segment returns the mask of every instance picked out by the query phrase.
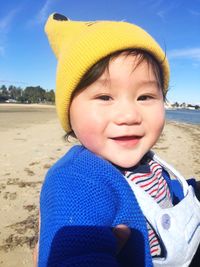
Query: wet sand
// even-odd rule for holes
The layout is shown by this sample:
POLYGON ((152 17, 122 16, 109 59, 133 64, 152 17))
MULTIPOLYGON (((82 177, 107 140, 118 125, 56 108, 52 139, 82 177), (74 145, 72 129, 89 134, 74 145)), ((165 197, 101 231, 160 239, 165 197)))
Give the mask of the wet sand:
MULTIPOLYGON (((0 226, 0 266, 4 267, 33 266, 32 257, 32 251, 37 239, 38 224, 37 220, 39 201, 39 193, 45 175, 49 167, 70 148, 73 143, 69 144, 63 138, 64 133, 60 126, 56 116, 55 106, 0 104, 0 199, 0 211, 1 215, 0 226)), ((190 177, 194 176, 200 181, 200 161, 199 157, 200 145, 200 125, 196 126, 184 124, 172 123, 167 123, 163 134, 154 149, 161 157, 173 165, 186 177, 190 177)))

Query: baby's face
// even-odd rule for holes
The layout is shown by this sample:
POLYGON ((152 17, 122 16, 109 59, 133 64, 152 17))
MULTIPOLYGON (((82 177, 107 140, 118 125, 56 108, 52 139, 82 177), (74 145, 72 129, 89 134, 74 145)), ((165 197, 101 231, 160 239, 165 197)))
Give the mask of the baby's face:
POLYGON ((122 54, 110 62, 109 71, 105 71, 101 77, 91 85, 76 95, 72 101, 70 109, 70 119, 72 128, 80 142, 91 151, 116 165, 126 168, 136 165, 141 159, 152 147, 158 139, 163 129, 165 117, 163 96, 151 66, 144 61, 134 69, 138 61, 138 57, 132 55, 126 56, 122 54))

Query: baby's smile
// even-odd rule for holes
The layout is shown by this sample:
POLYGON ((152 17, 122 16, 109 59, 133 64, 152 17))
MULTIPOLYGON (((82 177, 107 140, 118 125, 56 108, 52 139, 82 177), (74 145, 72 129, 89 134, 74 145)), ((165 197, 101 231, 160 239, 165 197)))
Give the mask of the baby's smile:
POLYGON ((122 146, 129 147, 129 148, 132 147, 136 146, 139 142, 141 140, 142 136, 137 136, 133 135, 131 136, 122 136, 110 138, 111 139, 117 143, 117 144, 122 146))

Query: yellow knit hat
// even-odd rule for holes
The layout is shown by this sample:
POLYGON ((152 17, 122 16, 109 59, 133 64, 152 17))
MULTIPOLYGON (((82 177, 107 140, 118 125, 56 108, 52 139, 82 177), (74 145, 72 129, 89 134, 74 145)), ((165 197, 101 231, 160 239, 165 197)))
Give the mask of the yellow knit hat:
POLYGON ((108 55, 116 51, 133 48, 147 51, 155 57, 160 64, 163 73, 164 83, 164 93, 166 94, 168 86, 169 76, 169 67, 168 62, 163 51, 153 38, 141 28, 135 25, 126 22, 106 21, 87 22, 73 21, 68 20, 65 16, 56 13, 51 15, 50 15, 45 26, 45 30, 49 40, 49 42, 58 60, 56 86, 56 107, 59 119, 64 130, 67 132, 71 131, 68 115, 71 95, 85 73, 98 61, 108 55))

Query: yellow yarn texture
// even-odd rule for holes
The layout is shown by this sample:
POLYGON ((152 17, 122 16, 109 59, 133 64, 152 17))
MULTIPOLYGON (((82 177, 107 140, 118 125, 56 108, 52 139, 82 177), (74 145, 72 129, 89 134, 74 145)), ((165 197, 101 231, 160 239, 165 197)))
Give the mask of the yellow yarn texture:
POLYGON ((97 21, 91 22, 71 21, 62 15, 54 13, 48 19, 45 26, 45 31, 48 37, 51 46, 58 60, 56 82, 56 105, 57 113, 63 128, 67 133, 71 131, 69 120, 69 108, 71 96, 76 87, 85 73, 98 61, 108 55, 116 51, 133 48, 136 49, 141 49, 148 52, 155 57, 160 64, 163 73, 164 81, 164 87, 165 93, 167 92, 169 77, 169 65, 164 52, 155 40, 145 31, 141 28, 133 24, 119 21, 97 21))

